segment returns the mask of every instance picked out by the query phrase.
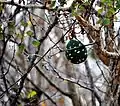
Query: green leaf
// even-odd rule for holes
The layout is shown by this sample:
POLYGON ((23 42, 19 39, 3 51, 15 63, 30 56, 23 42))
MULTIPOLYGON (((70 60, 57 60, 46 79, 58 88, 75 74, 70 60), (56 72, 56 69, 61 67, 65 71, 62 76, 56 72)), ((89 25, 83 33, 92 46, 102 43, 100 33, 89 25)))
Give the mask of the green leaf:
POLYGON ((3 35, 4 34, 0 33, 0 40, 3 40, 3 35))
POLYGON ((80 5, 77 7, 81 10, 84 10, 84 7, 81 5, 80 5))
POLYGON ((105 9, 101 8, 98 10, 99 15, 100 14, 104 12, 102 11, 105 9))
POLYGON ((10 33, 14 33, 15 27, 15 22, 14 21, 10 21, 8 24, 9 30, 10 33))
POLYGON ((22 54, 25 48, 25 45, 24 44, 20 44, 18 47, 18 54, 22 54))
POLYGON ((28 25, 28 23, 22 20, 21 23, 22 26, 27 27, 28 25))
POLYGON ((23 38, 23 35, 19 33, 17 33, 16 36, 21 39, 23 38))
POLYGON ((116 5, 116 9, 120 9, 120 0, 117 0, 116 5))
POLYGON ((102 3, 105 3, 107 1, 105 0, 101 0, 102 3))
POLYGON ((115 9, 114 8, 110 8, 109 11, 112 15, 113 14, 115 13, 115 9))
POLYGON ((14 28, 15 26, 15 22, 14 21, 10 21, 8 24, 10 28, 14 28))
POLYGON ((109 25, 110 23, 110 19, 107 18, 103 19, 103 23, 102 21, 103 25, 109 25))
POLYGON ((36 91, 32 91, 28 94, 27 98, 31 98, 35 96, 36 94, 37 96, 37 92, 36 91))
POLYGON ((102 3, 107 3, 107 5, 109 5, 113 3, 113 1, 111 0, 101 0, 102 3))
POLYGON ((33 32, 30 30, 25 33, 29 36, 33 36, 33 32))
POLYGON ((37 41, 33 41, 32 44, 34 47, 38 47, 40 44, 40 42, 36 40, 37 41))
POLYGON ((102 19, 100 17, 99 20, 98 19, 97 24, 102 24, 102 19))
POLYGON ((78 15, 77 12, 73 11, 75 12, 72 12, 72 16, 77 16, 78 15))
POLYGON ((53 1, 51 1, 50 7, 54 7, 56 2, 55 0, 53 1))
POLYGON ((0 13, 3 9, 3 4, 0 4, 0 13))

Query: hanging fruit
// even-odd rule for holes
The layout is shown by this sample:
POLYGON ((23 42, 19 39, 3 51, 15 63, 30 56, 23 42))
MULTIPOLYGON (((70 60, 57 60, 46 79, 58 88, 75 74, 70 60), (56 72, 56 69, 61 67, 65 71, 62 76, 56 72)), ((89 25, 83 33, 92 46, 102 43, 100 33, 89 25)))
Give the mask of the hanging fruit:
POLYGON ((77 64, 81 63, 85 61, 87 57, 87 50, 85 46, 85 45, 82 44, 79 40, 75 39, 70 39, 66 46, 66 50, 65 54, 67 58, 67 59, 71 61, 71 63, 77 64))

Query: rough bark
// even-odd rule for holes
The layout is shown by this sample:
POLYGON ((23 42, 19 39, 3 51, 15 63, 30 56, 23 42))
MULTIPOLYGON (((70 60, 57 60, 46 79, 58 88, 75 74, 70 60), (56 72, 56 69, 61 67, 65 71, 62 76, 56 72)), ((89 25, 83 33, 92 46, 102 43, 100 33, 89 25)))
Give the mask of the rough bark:
POLYGON ((109 94, 112 94, 108 96, 111 96, 108 98, 112 98, 114 99, 109 99, 107 103, 108 106, 108 104, 112 105, 110 104, 115 105, 117 105, 116 99, 113 98, 118 98, 118 84, 120 84, 120 66, 119 55, 116 51, 115 53, 113 39, 114 38, 113 27, 112 25, 106 27, 110 30, 108 31, 110 35, 107 36, 109 36, 109 40, 108 37, 105 42, 107 46, 106 47, 105 49, 104 47, 101 33, 101 29, 100 29, 96 27, 91 25, 88 21, 84 20, 81 16, 76 16, 76 18, 79 22, 82 27, 84 27, 84 28, 89 34, 88 33, 88 38, 91 38, 88 40, 92 40, 95 41, 96 44, 94 46, 94 51, 99 58, 105 65, 110 66, 111 66, 111 60, 113 64, 114 62, 115 64, 114 66, 112 65, 114 67, 112 71, 113 75, 112 73, 112 76, 109 76, 112 78, 110 82, 113 89, 111 92, 111 89, 108 89, 107 94, 111 93, 109 94))

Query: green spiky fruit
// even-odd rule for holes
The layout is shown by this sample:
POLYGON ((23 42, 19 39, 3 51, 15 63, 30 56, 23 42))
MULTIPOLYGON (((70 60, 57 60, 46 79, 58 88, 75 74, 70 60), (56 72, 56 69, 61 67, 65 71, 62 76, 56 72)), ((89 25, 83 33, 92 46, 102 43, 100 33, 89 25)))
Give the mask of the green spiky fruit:
POLYGON ((69 41, 66 46, 66 50, 65 54, 68 60, 70 60, 72 63, 77 64, 81 63, 85 61, 87 57, 87 50, 85 46, 86 45, 83 45, 79 40, 75 40, 73 39, 69 41))

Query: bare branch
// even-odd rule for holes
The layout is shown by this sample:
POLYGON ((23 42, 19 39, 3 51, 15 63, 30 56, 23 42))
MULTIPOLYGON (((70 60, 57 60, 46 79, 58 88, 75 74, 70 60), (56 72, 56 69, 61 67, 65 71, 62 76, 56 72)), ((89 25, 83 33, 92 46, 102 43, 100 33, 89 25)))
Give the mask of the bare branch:
POLYGON ((36 66, 35 65, 36 70, 47 80, 50 84, 51 85, 54 87, 60 92, 66 96, 70 97, 70 94, 66 92, 63 91, 52 82, 51 82, 49 78, 48 80, 48 77, 39 69, 41 68, 39 68, 36 66))
POLYGON ((6 4, 14 6, 25 9, 32 8, 37 8, 42 9, 53 10, 45 6, 42 6, 33 4, 27 5, 23 5, 16 3, 12 1, 0 1, 0 4, 6 4))
POLYGON ((54 101, 53 100, 47 93, 44 92, 46 91, 44 91, 38 87, 36 87, 38 86, 34 84, 33 81, 31 81, 28 77, 27 79, 35 88, 39 94, 38 95, 42 93, 52 102, 55 106, 57 106, 56 102, 54 101))

